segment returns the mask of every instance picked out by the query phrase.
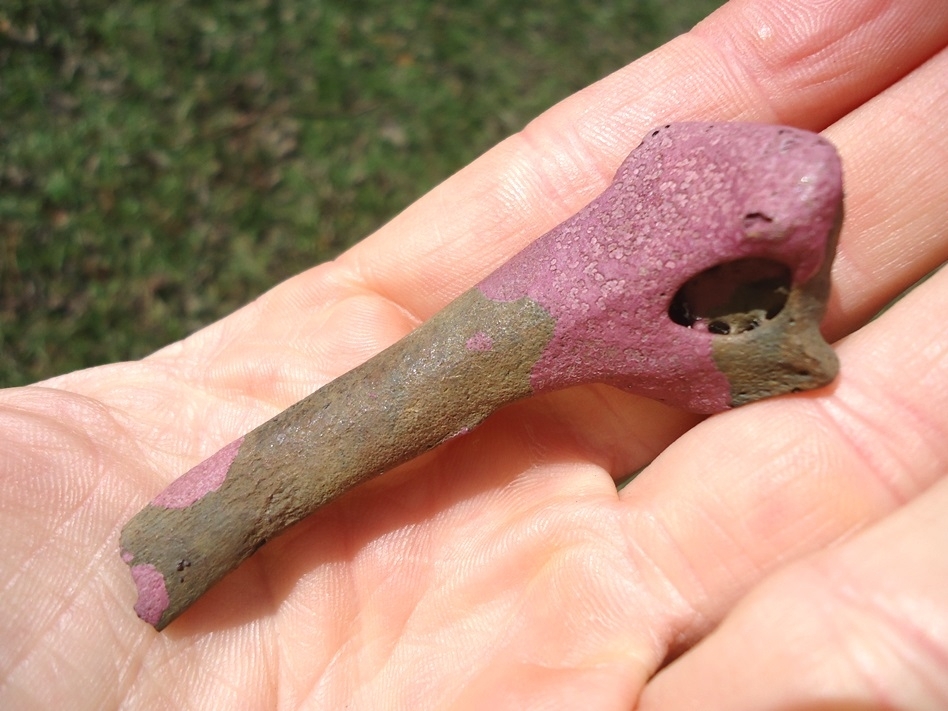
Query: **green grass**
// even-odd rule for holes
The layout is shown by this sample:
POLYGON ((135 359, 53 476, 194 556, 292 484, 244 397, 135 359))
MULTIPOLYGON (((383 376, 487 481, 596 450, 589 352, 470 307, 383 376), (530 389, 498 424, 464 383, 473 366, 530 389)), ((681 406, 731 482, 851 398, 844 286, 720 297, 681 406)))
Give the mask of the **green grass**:
POLYGON ((0 385, 20 385, 89 365, 141 357, 228 313, 286 277, 332 257, 378 227, 421 194, 560 99, 685 30, 721 4, 722 0, 561 0, 539 4, 509 0, 456 1, 322 0, 13 0, 0 6, 0 385))

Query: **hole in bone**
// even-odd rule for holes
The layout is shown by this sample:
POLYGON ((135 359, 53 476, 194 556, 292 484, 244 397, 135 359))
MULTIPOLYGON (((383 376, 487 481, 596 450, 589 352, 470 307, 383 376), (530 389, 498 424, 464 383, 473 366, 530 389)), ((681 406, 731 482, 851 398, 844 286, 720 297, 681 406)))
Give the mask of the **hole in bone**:
POLYGON ((791 269, 778 261, 761 258, 744 258, 715 266, 689 279, 675 294, 668 311, 670 317, 676 324, 707 331, 717 335, 733 335, 753 330, 774 317, 782 310, 789 294, 792 277, 791 269))
POLYGON ((770 224, 774 221, 772 217, 762 212, 752 212, 746 214, 742 220, 745 230, 750 230, 758 225, 765 225, 770 224))

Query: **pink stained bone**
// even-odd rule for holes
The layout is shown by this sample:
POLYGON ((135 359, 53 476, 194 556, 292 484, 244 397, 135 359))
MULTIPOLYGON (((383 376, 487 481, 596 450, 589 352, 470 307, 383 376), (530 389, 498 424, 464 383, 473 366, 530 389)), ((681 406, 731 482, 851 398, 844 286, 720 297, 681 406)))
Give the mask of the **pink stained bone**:
POLYGON ((154 626, 158 623, 170 603, 163 575, 156 567, 150 564, 134 565, 130 571, 138 592, 138 598, 134 608, 137 615, 143 620, 154 626))
POLYGON ((720 263, 746 257, 772 258, 792 266, 794 285, 807 280, 819 269, 824 255, 813 247, 813 237, 830 234, 840 198, 841 168, 833 147, 819 136, 789 128, 756 124, 719 125, 687 123, 653 131, 622 165, 608 189, 583 210, 533 243, 477 285, 485 296, 501 302, 527 297, 539 303, 557 320, 553 339, 532 370, 531 383, 535 393, 597 379, 700 412, 712 412, 727 408, 731 385, 712 360, 712 334, 673 323, 666 314, 677 289, 690 277, 720 263), (691 395, 677 399, 668 384, 676 378, 691 395), (688 382, 700 382, 700 388, 688 388, 688 382))
POLYGON ((232 442, 173 482, 151 501, 151 505, 164 508, 184 508, 199 500, 209 493, 220 488, 235 457, 244 439, 242 437, 232 442))
POLYGON ((493 339, 487 334, 482 331, 479 331, 466 340, 466 348, 470 351, 482 352, 489 351, 493 348, 493 339))

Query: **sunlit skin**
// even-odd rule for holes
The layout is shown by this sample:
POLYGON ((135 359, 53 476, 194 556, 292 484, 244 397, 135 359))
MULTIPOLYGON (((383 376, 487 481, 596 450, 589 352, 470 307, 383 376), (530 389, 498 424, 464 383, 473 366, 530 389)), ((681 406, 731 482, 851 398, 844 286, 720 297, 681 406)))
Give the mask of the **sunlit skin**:
POLYGON ((845 2, 751 0, 730 3, 694 30, 552 108, 333 263, 305 272, 219 323, 142 361, 93 369, 2 394, 0 401, 0 559, 4 613, 0 618, 0 708, 171 708, 530 709, 685 709, 934 708, 948 706, 948 519, 948 344, 941 315, 948 312, 948 274, 937 274, 874 322, 877 310, 948 257, 943 205, 948 204, 948 6, 941 0, 845 2), (176 476, 290 404, 399 339, 602 190, 635 138, 659 123, 689 119, 769 121, 822 131, 842 154, 848 202, 824 333, 836 344, 842 372, 831 388, 769 400, 704 419, 602 385, 573 388, 520 402, 490 417, 480 428, 341 498, 260 551, 160 634, 134 615, 135 589, 117 552, 120 526, 176 476), (615 482, 644 467, 637 479, 617 493, 615 482))

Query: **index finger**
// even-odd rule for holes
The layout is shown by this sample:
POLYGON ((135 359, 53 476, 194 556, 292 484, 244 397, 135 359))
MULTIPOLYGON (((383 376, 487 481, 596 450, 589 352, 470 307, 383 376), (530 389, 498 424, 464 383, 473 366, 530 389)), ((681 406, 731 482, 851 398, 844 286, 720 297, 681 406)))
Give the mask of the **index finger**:
POLYGON ((786 3, 769 0, 730 2, 693 30, 553 107, 525 128, 452 177, 338 260, 339 267, 355 283, 381 294, 421 320, 601 192, 624 155, 656 124, 688 119, 764 121, 821 130, 923 62, 943 44, 948 21, 948 6, 937 0, 842 3, 786 3))

